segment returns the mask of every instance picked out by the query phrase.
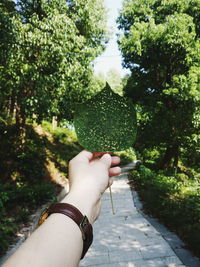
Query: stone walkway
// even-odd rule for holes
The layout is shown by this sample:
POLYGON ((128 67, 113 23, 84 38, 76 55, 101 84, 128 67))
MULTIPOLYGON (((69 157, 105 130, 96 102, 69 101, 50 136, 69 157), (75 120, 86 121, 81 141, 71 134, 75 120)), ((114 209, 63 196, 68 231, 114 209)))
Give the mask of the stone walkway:
POLYGON ((84 259, 80 262, 79 267, 93 266, 106 267, 149 267, 158 267, 162 266, 177 267, 185 266, 175 253, 166 240, 162 236, 137 209, 134 204, 133 201, 132 193, 128 184, 127 174, 131 167, 125 167, 121 175, 115 179, 112 189, 113 198, 115 211, 115 215, 112 214, 111 202, 108 190, 104 195, 102 201, 102 209, 100 217, 94 225, 94 240, 92 245, 84 259))
MULTIPOLYGON (((78 266, 81 267, 152 267, 200 267, 200 261, 196 258, 192 256, 190 252, 183 248, 184 245, 177 236, 167 230, 164 226, 159 224, 156 220, 147 216, 140 211, 139 211, 142 206, 140 201, 138 199, 136 192, 131 192, 127 178, 129 171, 133 168, 133 164, 123 168, 122 176, 116 177, 112 188, 113 202, 114 200, 115 215, 112 214, 112 208, 110 199, 109 190, 104 194, 102 201, 102 211, 100 217, 94 225, 94 240, 92 245, 85 257, 78 266)), ((23 241, 23 239, 14 246, 4 257, 0 259, 0 265, 8 258, 23 241)), ((37 217, 38 215, 33 215, 37 217)))

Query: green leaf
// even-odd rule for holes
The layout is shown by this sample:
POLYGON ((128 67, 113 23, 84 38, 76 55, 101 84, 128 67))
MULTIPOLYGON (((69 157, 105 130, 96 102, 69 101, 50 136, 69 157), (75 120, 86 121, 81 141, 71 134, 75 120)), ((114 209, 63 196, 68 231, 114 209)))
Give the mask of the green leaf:
POLYGON ((134 107, 132 103, 128 98, 122 97, 117 94, 113 92, 108 83, 107 83, 104 89, 83 104, 79 105, 75 113, 74 122, 75 128, 79 142, 86 149, 90 151, 97 152, 112 152, 121 151, 126 149, 132 146, 135 140, 136 134, 136 113, 134 107))

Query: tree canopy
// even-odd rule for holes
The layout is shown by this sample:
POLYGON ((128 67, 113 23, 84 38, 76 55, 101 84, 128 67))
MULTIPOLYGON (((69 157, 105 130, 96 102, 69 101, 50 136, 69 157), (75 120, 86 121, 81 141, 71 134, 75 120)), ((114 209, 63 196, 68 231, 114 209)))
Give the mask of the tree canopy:
POLYGON ((200 0, 172 0, 168 1, 162 0, 125 0, 121 13, 118 19, 119 27, 121 34, 119 41, 119 45, 124 59, 124 66, 130 69, 132 73, 125 89, 125 94, 132 98, 134 102, 138 104, 138 110, 140 114, 138 136, 138 146, 141 150, 145 147, 152 147, 160 145, 165 148, 165 154, 161 165, 165 168, 178 165, 178 158, 182 147, 190 147, 198 151, 200 144, 199 134, 200 126, 200 115, 199 111, 200 99, 200 16, 200 0))
POLYGON ((50 1, 44 0, 18 0, 16 3, 10 0, 4 1, 0 4, 0 30, 1 42, 0 47, 1 51, 0 58, 0 84, 1 88, 0 97, 1 114, 5 113, 11 115, 15 113, 17 122, 22 123, 26 117, 34 115, 40 121, 53 115, 57 115, 61 117, 70 119, 74 101, 79 102, 91 95, 88 88, 92 73, 91 65, 95 57, 101 53, 107 40, 106 29, 106 14, 104 6, 100 0, 79 0, 75 1, 55 0, 50 1))

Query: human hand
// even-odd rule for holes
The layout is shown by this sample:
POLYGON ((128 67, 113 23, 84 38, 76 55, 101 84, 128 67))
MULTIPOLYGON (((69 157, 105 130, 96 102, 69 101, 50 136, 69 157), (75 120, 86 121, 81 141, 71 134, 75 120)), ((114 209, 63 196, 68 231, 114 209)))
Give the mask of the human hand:
POLYGON ((103 194, 107 187, 111 185, 112 181, 111 177, 120 174, 121 170, 120 167, 115 167, 111 168, 111 166, 116 165, 120 163, 120 157, 113 157, 109 154, 105 154, 100 158, 96 158, 102 154, 100 153, 94 153, 84 150, 71 160, 69 166, 69 178, 71 191, 77 189, 77 187, 85 190, 91 193, 91 191, 98 195, 103 194))
POLYGON ((120 157, 111 156, 110 154, 105 154, 99 158, 96 158, 102 154, 100 153, 94 153, 84 150, 71 160, 69 166, 70 193, 69 194, 64 201, 76 205, 83 213, 84 211, 89 218, 90 216, 90 221, 92 222, 98 217, 100 209, 100 200, 101 196, 109 185, 110 187, 112 183, 112 176, 118 175, 122 172, 120 167, 111 167, 120 163, 120 157))

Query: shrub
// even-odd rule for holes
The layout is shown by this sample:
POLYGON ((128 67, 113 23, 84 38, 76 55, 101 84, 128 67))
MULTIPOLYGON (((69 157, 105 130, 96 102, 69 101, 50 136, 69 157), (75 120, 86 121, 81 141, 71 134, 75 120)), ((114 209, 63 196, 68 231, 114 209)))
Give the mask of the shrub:
POLYGON ((200 232, 200 183, 196 180, 189 179, 187 175, 180 173, 174 176, 168 176, 162 171, 157 173, 143 166, 142 165, 139 171, 132 171, 130 178, 139 192, 139 194, 144 202, 145 209, 157 217, 163 222, 169 226, 171 230, 176 231, 180 236, 197 255, 200 256, 200 249, 199 245, 200 241, 200 235, 196 234, 200 232))
POLYGON ((135 152, 133 148, 129 148, 129 149, 119 152, 115 153, 116 155, 120 157, 121 161, 121 165, 124 165, 129 163, 135 160, 136 160, 136 156, 135 152))
POLYGON ((43 121, 42 124, 43 129, 44 129, 51 133, 56 141, 58 142, 65 143, 65 144, 71 142, 77 142, 77 139, 75 131, 68 129, 70 128, 66 128, 56 127, 57 128, 53 129, 51 123, 47 122, 48 121, 43 121))
POLYGON ((82 149, 76 142, 77 140, 74 132, 69 129, 62 129, 58 127, 54 130, 52 128, 50 123, 44 122, 45 129, 52 134, 53 138, 49 139, 47 138, 48 134, 45 136, 36 132, 32 125, 26 125, 26 137, 22 145, 19 141, 19 134, 15 125, 8 125, 0 124, 0 134, 2 138, 0 144, 0 179, 1 177, 0 187, 0 255, 4 253, 15 237, 15 233, 19 228, 21 223, 26 223, 30 214, 34 213, 34 210, 42 204, 55 199, 56 190, 58 190, 58 186, 56 184, 45 182, 49 179, 46 165, 49 159, 55 164, 55 167, 66 174, 67 172, 67 162, 82 149))
POLYGON ((33 213, 36 208, 42 204, 55 200, 55 187, 53 184, 43 183, 39 183, 31 185, 19 185, 15 184, 9 185, 4 185, 0 184, 0 238, 1 242, 0 243, 0 247, 1 255, 7 250, 12 240, 14 239, 16 231, 18 230, 20 226, 19 223, 26 223, 29 215, 33 213))

